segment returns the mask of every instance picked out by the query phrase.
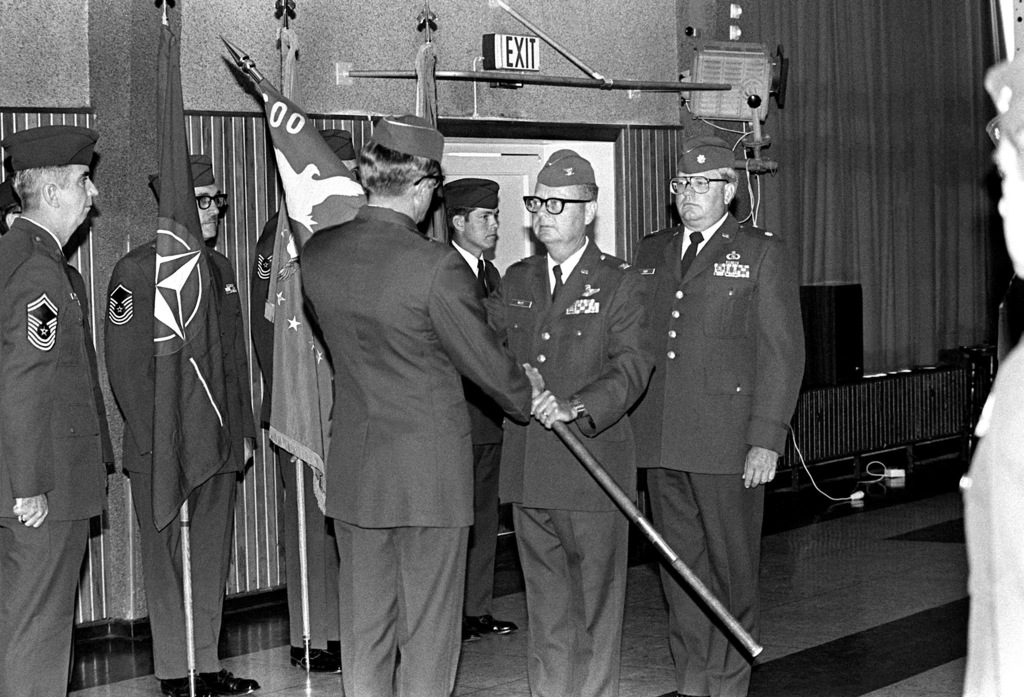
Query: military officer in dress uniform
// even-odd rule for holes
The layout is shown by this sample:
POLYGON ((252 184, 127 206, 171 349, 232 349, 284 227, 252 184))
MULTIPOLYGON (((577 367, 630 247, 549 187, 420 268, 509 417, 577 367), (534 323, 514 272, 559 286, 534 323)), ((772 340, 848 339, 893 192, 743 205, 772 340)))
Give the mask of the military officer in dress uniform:
MULTIPOLYGON (((498 478, 500 459, 503 411, 473 383, 464 379, 463 383, 471 420, 474 467, 474 520, 468 544, 462 641, 478 640, 481 634, 509 634, 518 628, 513 622, 493 618, 492 611, 494 572, 498 526, 498 478)), ((489 179, 464 178, 446 184, 443 189, 452 247, 463 257, 476 277, 479 297, 484 298, 496 291, 500 282, 500 272, 483 256, 496 246, 498 231, 499 184, 489 179)))
POLYGON ((9 177, 0 183, 0 236, 6 233, 10 228, 16 218, 20 215, 21 211, 20 203, 14 190, 13 183, 13 177, 9 177))
POLYGON ((13 162, 15 187, 25 210, 0 241, 0 478, 0 694, 30 697, 58 697, 67 692, 76 591, 89 533, 89 519, 101 513, 105 503, 106 468, 113 460, 87 309, 88 292, 79 271, 68 265, 61 249, 85 220, 97 191, 89 176, 97 133, 84 127, 46 126, 15 133, 0 143, 13 162))
POLYGON ((510 266, 497 294, 487 299, 488 316, 520 362, 533 364, 542 374, 548 389, 534 401, 533 410, 539 421, 523 426, 506 422, 500 472, 501 499, 513 502, 514 524, 526 588, 528 619, 528 671, 531 693, 536 697, 610 697, 618 694, 621 636, 626 583, 628 520, 549 427, 555 421, 568 422, 623 490, 634 496, 636 480, 633 432, 625 413, 641 395, 651 372, 640 345, 643 310, 639 292, 640 277, 621 260, 601 252, 585 233, 597 214, 597 188, 591 163, 569 149, 553 153, 539 174, 534 195, 524 198, 536 237, 548 251, 510 266))
MULTIPOLYGON (((804 370, 804 346, 795 261, 785 243, 771 232, 741 225, 727 211, 738 187, 732 151, 723 140, 701 135, 685 140, 670 187, 683 225, 644 237, 635 258, 643 282, 646 308, 644 343, 656 364, 649 389, 632 416, 638 443, 638 463, 646 472, 654 524, 684 561, 756 640, 758 633, 758 573, 764 486, 773 479, 796 403, 804 370)), ((693 601, 669 569, 662 566, 662 581, 670 609, 670 642, 679 694, 741 697, 747 694, 751 663, 693 601)))
MULTIPOLYGON (((154 402, 153 351, 155 240, 130 251, 116 265, 109 283, 106 322, 106 359, 110 383, 125 420, 122 466, 132 482, 133 499, 139 524, 143 568, 152 634, 155 673, 164 694, 174 697, 189 695, 188 671, 180 555, 180 527, 176 521, 159 531, 154 526, 152 492, 152 445, 154 402)), ((198 486, 189 499, 191 519, 192 576, 197 691, 200 695, 249 693, 259 688, 257 681, 236 677, 220 667, 217 650, 230 556, 237 477, 251 457, 255 435, 240 301, 231 262, 216 250, 209 249, 210 269, 215 291, 210 310, 219 313, 227 402, 225 422, 232 438, 232 451, 220 471, 198 486)), ((209 155, 192 155, 191 167, 203 237, 209 243, 215 238, 225 197, 215 179, 209 155)), ((151 175, 149 184, 159 198, 159 176, 151 175)))
MULTIPOLYGON (((310 632, 309 670, 313 672, 337 672, 341 671, 340 654, 338 600, 338 553, 333 531, 333 524, 318 507, 313 487, 313 477, 307 472, 305 478, 305 506, 310 632)), ((257 242, 251 286, 250 325, 254 347, 266 388, 261 406, 261 422, 269 430, 272 399, 274 344, 274 324, 265 317, 265 303, 270 283, 278 222, 277 212, 266 223, 257 242)), ((286 580, 290 637, 290 662, 295 666, 306 669, 301 602, 301 572, 299 558, 297 497, 294 493, 295 470, 288 453, 272 444, 285 496, 284 501, 286 580)), ((350 133, 341 129, 321 129, 320 134, 335 153, 351 171, 356 167, 356 156, 350 133)))
POLYGON ((443 136, 421 118, 381 118, 359 157, 360 178, 369 200, 352 221, 314 234, 301 251, 302 282, 333 360, 335 392, 330 453, 327 460, 327 515, 333 518, 341 560, 340 585, 341 638, 344 692, 349 697, 449 695, 453 688, 458 657, 468 530, 472 522, 473 480, 470 424, 460 374, 472 380, 513 417, 528 421, 532 392, 526 377, 487 324, 472 274, 457 252, 420 234, 416 225, 426 217, 442 179, 443 136))

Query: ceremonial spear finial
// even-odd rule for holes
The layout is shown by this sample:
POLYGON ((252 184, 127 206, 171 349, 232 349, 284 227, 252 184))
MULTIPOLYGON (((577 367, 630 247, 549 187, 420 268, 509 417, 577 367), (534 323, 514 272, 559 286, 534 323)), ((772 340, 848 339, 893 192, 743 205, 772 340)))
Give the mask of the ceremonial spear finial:
POLYGON ((281 19, 284 27, 287 28, 289 24, 289 19, 296 19, 295 0, 277 0, 275 4, 275 18, 281 19))
POLYGON ((432 33, 437 30, 437 15, 429 8, 429 2, 424 2, 424 6, 417 19, 417 31, 425 31, 425 42, 429 44, 432 40, 432 33))
POLYGON ((222 36, 220 37, 226 46, 234 59, 238 68, 248 75, 257 83, 263 82, 264 77, 256 67, 254 61, 246 54, 222 36))

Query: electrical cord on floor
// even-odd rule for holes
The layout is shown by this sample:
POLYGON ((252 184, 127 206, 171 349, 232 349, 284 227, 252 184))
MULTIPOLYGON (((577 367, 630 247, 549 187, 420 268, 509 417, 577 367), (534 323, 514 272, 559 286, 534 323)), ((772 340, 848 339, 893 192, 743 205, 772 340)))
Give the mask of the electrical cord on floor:
POLYGON ((854 490, 849 496, 843 497, 834 497, 824 492, 816 483, 807 466, 792 429, 791 428, 789 433, 801 465, 811 482, 815 490, 828 499, 835 502, 853 502, 862 500, 865 496, 865 492, 860 490, 854 490))

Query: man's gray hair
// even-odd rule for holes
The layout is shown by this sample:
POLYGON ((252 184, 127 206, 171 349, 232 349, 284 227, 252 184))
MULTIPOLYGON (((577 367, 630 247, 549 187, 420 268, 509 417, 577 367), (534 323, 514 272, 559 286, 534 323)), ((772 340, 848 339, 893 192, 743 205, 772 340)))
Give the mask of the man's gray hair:
POLYGON ((73 175, 73 166, 68 165, 64 166, 32 168, 15 172, 13 183, 14 189, 22 203, 22 212, 27 212, 37 209, 41 204, 41 198, 44 187, 50 184, 55 184, 62 189, 68 186, 73 175))

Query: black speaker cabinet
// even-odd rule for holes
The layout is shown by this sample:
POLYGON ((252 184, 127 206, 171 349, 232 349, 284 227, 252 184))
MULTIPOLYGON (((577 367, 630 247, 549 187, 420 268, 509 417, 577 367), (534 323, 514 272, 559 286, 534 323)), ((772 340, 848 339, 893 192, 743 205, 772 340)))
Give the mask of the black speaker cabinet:
POLYGON ((862 290, 860 284, 824 283, 800 286, 801 307, 805 336, 806 361, 803 387, 831 386, 859 380, 863 375, 863 341, 862 290))

